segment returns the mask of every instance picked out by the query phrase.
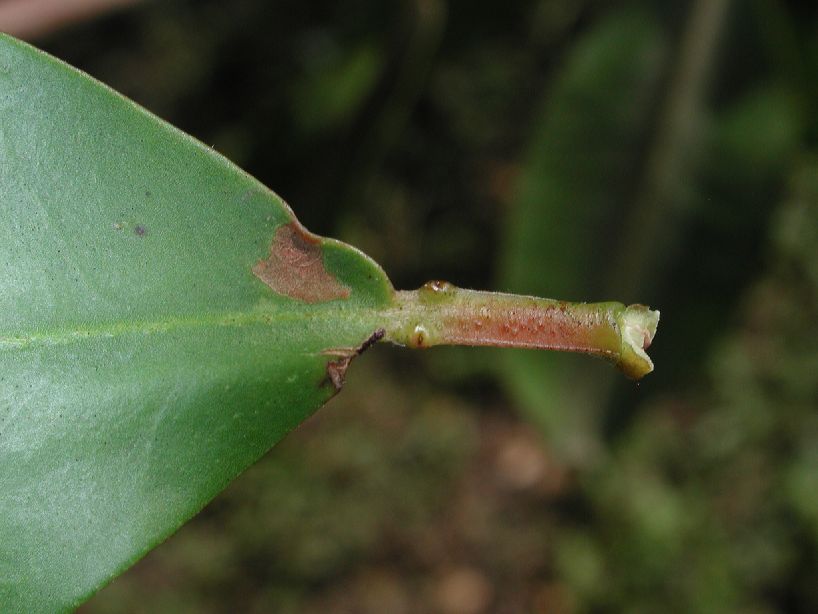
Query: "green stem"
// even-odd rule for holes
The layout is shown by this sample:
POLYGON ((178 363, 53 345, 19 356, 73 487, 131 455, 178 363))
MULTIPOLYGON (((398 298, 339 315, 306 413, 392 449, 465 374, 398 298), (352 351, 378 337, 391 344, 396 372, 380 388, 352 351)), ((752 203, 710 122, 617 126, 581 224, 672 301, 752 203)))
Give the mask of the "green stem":
POLYGON ((495 346, 544 349, 585 353, 605 358, 618 366, 628 377, 639 379, 653 370, 653 364, 645 351, 655 335, 660 313, 641 305, 626 306, 618 302, 577 303, 515 295, 460 289, 446 282, 432 281, 415 291, 396 291, 396 306, 390 313, 385 338, 395 343, 416 348, 423 348, 439 345, 495 346))

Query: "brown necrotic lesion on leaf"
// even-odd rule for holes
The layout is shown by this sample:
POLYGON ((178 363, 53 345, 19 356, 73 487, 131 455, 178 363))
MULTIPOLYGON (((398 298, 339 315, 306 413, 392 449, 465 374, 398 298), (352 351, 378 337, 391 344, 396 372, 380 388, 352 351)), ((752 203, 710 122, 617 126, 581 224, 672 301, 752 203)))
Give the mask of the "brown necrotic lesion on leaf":
POLYGON ((297 222, 293 221, 277 228, 271 245, 269 257, 256 263, 251 271, 276 293, 308 303, 315 303, 350 298, 350 289, 329 272, 324 265, 321 239, 309 232, 297 222))

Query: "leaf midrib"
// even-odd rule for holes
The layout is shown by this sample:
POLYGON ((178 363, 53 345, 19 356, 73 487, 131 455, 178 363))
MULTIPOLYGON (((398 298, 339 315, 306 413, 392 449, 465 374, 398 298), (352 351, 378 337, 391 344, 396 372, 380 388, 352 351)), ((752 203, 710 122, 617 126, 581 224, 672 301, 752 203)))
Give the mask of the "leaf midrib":
POLYGON ((326 309, 312 309, 308 311, 273 310, 269 311, 259 310, 247 312, 242 311, 210 313, 204 316, 186 317, 172 317, 160 320, 147 321, 111 322, 101 325, 32 332, 23 334, 0 335, 0 350, 9 349, 25 349, 34 346, 51 346, 68 344, 88 339, 111 338, 136 334, 151 335, 173 332, 180 330, 211 327, 226 328, 237 328, 262 324, 270 325, 301 320, 348 321, 362 321, 370 318, 380 312, 369 307, 354 309, 339 309, 333 305, 328 305, 326 309))

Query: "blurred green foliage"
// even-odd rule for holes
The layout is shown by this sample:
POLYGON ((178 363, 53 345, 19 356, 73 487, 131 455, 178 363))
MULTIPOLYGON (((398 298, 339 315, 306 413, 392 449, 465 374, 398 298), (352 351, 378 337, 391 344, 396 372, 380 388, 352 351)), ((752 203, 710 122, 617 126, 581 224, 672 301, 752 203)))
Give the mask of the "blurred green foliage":
MULTIPOLYGON (((514 194, 501 255, 503 289, 539 296, 558 296, 570 300, 604 296, 615 273, 608 255, 617 249, 635 186, 634 179, 644 162, 643 147, 650 126, 643 120, 654 105, 660 82, 661 61, 665 50, 656 21, 644 10, 630 10, 610 16, 578 39, 558 71, 533 126, 529 152, 514 194)), ((531 418, 554 440, 562 455, 584 464, 596 453, 595 428, 613 374, 597 365, 592 374, 583 357, 564 357, 517 351, 505 353, 503 374, 531 418)), ((627 302, 636 301, 630 297, 621 297, 627 302)))
POLYGON ((432 0, 327 2, 171 1, 153 3, 54 35, 39 44, 105 81, 230 157, 284 196, 309 228, 353 242, 381 262, 398 287, 414 287, 435 276, 465 286, 522 291, 569 299, 644 301, 663 310, 653 354, 658 370, 638 386, 616 379, 606 365, 559 355, 444 349, 414 355, 379 347, 354 365, 345 392, 236 483, 197 519, 88 604, 85 612, 773 612, 818 610, 818 130, 818 6, 784 0, 720 1, 509 0, 503 3, 432 0))

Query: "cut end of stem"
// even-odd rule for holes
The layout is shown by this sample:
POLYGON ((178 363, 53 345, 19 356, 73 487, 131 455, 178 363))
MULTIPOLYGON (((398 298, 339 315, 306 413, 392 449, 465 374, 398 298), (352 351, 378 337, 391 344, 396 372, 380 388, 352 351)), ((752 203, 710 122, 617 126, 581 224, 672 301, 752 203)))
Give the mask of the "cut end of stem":
POLYGON ((652 342, 657 330, 660 314, 659 310, 652 310, 645 306, 636 304, 626 307, 617 317, 621 338, 621 351, 617 365, 627 377, 638 380, 654 370, 654 366, 646 351, 652 342))

